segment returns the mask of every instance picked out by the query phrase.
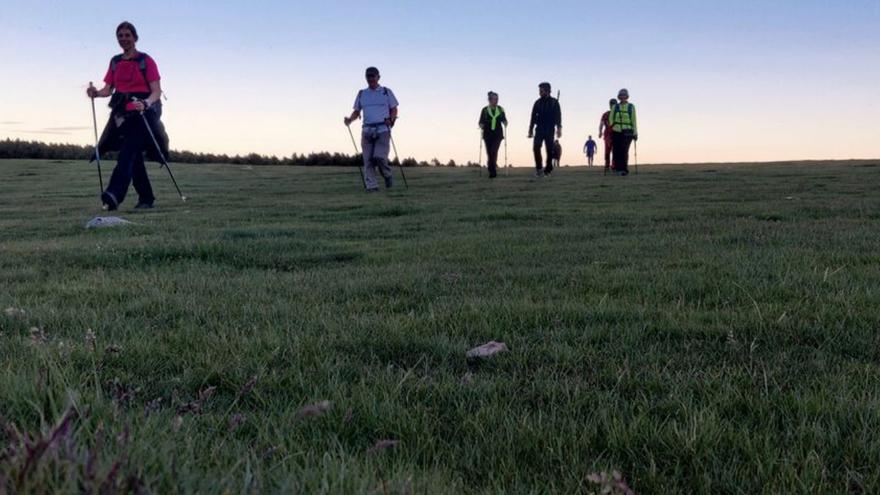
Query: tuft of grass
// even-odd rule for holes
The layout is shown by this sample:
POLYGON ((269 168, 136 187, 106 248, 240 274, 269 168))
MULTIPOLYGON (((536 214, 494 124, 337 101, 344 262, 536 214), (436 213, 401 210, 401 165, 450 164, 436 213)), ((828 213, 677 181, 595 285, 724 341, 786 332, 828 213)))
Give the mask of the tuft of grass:
POLYGON ((601 170, 563 168, 550 179, 533 180, 524 169, 488 182, 469 169, 415 169, 407 172, 411 188, 366 196, 353 168, 181 166, 175 172, 190 201, 181 204, 164 176, 152 167, 158 209, 145 213, 131 211, 132 197, 119 214, 137 219, 137 228, 86 232, 84 222, 100 213, 92 167, 82 164, 0 160, 0 309, 0 400, 0 492, 175 493, 872 493, 880 491, 880 253, 880 200, 876 162, 642 167, 640 176, 603 177, 601 170), (490 341, 504 342, 509 350, 487 359, 468 359, 467 351, 490 341))

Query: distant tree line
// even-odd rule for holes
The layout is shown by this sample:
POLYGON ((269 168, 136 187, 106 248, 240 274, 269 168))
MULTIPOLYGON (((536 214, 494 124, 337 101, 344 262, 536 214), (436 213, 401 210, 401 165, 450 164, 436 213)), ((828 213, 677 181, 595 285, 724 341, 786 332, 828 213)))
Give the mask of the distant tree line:
MULTIPOLYGON (((269 165, 304 166, 358 166, 362 163, 360 155, 352 155, 339 153, 317 152, 306 154, 295 153, 288 157, 268 156, 255 153, 231 156, 227 154, 199 153, 182 150, 172 150, 169 159, 172 163, 207 164, 269 165)), ((94 147, 70 144, 50 143, 12 139, 0 140, 0 159, 41 159, 64 160, 90 160, 94 154, 94 147)), ((430 161, 418 161, 413 158, 405 158, 400 163, 406 167, 434 167, 479 166, 470 162, 460 165, 453 160, 443 163, 435 158, 430 161)), ((116 159, 114 152, 102 155, 103 159, 116 159)), ((398 165, 396 159, 393 164, 398 165)))

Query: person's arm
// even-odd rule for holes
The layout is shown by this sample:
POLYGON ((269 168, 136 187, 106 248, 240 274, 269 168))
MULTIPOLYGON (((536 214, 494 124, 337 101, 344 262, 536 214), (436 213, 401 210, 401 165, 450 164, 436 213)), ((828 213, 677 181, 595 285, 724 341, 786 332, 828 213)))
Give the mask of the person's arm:
POLYGON ((112 89, 112 85, 106 84, 100 89, 95 88, 90 82, 90 86, 87 90, 87 96, 91 98, 102 98, 110 96, 112 89))
POLYGON ((557 99, 556 101, 556 126, 557 130, 556 134, 557 138, 561 138, 562 136, 561 110, 561 107, 557 99))
POLYGON ((148 106, 153 104, 159 101, 161 97, 162 90, 161 89, 161 84, 159 80, 157 80, 149 83, 150 91, 150 96, 146 100, 148 106))
POLYGON ((108 67, 108 69, 103 80, 105 84, 100 90, 95 88, 90 81, 89 87, 87 90, 87 96, 94 98, 100 97, 102 98, 110 96, 112 92, 113 86, 112 84, 113 80, 112 61, 111 63, 111 67, 108 67))
POLYGON ((159 80, 156 80, 149 83, 150 95, 145 100, 132 102, 131 110, 142 112, 149 108, 153 104, 157 102, 161 97, 161 86, 159 80))
POLYGON ((480 114, 478 120, 478 127, 481 129, 485 128, 486 123, 487 125, 487 120, 486 111, 484 107, 482 110, 481 108, 480 114))
POLYGON ((395 106, 389 109, 389 117, 386 121, 386 125, 390 126, 388 127, 393 127, 395 123, 398 116, 398 108, 399 107, 395 106))
POLYGON ((600 137, 600 138, 605 135, 604 134, 603 129, 604 131, 605 122, 604 118, 600 118, 600 122, 598 134, 600 137))
POLYGON ((358 120, 361 116, 361 111, 357 109, 355 109, 350 115, 344 119, 344 122, 346 126, 350 125, 353 121, 358 120))
POLYGON ((361 109, 360 98, 362 93, 359 92, 355 100, 352 113, 347 117, 344 118, 344 125, 348 126, 354 121, 360 119, 361 115, 361 109))
POLYGON ((537 100, 533 106, 530 121, 528 135, 529 138, 532 138, 534 135, 534 129, 536 125, 536 122, 538 110, 538 102, 537 100))

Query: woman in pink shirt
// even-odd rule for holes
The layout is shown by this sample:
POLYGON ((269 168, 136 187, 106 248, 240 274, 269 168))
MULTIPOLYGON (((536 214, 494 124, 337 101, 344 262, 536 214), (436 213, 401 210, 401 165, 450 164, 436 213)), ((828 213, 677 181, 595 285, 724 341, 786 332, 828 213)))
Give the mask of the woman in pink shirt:
POLYGON ((141 115, 145 117, 166 157, 168 139, 160 120, 162 110, 160 76, 156 62, 148 55, 137 50, 138 33, 130 22, 123 22, 116 28, 116 36, 123 53, 113 57, 104 79, 105 86, 100 89, 89 87, 86 94, 91 98, 110 97, 111 116, 98 145, 100 152, 119 151, 118 160, 107 188, 102 194, 102 201, 107 210, 116 210, 123 201, 132 181, 139 197, 136 209, 152 208, 155 199, 144 163, 144 151, 152 160, 161 161, 141 115))

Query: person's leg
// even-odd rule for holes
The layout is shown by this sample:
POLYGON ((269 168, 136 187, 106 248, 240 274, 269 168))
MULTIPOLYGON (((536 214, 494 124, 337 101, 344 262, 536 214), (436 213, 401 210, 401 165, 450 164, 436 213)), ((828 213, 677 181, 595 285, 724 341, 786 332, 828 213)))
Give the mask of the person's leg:
POLYGON ((533 148, 536 172, 540 173, 542 171, 543 163, 543 159, 541 153, 542 137, 536 134, 533 141, 533 148))
POLYGON ((612 139, 614 163, 614 169, 618 172, 622 174, 628 173, 628 147, 627 136, 621 133, 615 132, 612 135, 612 139))
POLYGON ((485 140, 485 142, 487 153, 487 166, 490 178, 493 178, 497 176, 497 164, 498 154, 501 143, 501 139, 490 138, 485 140))
POLYGON ((374 168, 374 161, 372 158, 374 155, 374 146, 375 142, 367 132, 362 134, 361 148, 363 152, 363 158, 364 166, 363 166, 365 186, 368 191, 378 190, 378 184, 375 177, 374 168))
POLYGON ((139 156, 142 161, 144 145, 144 136, 147 132, 143 127, 143 122, 135 115, 131 115, 126 118, 121 131, 125 137, 118 156, 117 164, 114 169, 107 187, 102 196, 102 201, 112 210, 119 206, 124 200, 132 180, 134 162, 139 156))
POLYGON ((152 206, 155 200, 155 198, 147 172, 145 165, 143 154, 136 154, 133 164, 132 173, 132 179, 133 185, 138 195, 138 204, 152 206))
POLYGON ((544 137, 544 144, 546 155, 546 163, 545 174, 551 173, 553 169, 553 152, 554 142, 553 135, 551 134, 544 137))
POLYGON ((623 171, 624 175, 629 175, 628 165, 629 157, 629 153, 633 138, 631 135, 623 135, 622 153, 623 161, 623 171))
POLYGON ((610 137, 606 137, 604 140, 604 151, 605 167, 606 169, 610 168, 613 169, 612 160, 612 149, 613 145, 612 141, 610 137))
POLYGON ((386 188, 389 188, 393 186, 393 170, 389 161, 390 145, 390 132, 385 132, 378 135, 373 147, 374 157, 374 161, 385 181, 386 188))

